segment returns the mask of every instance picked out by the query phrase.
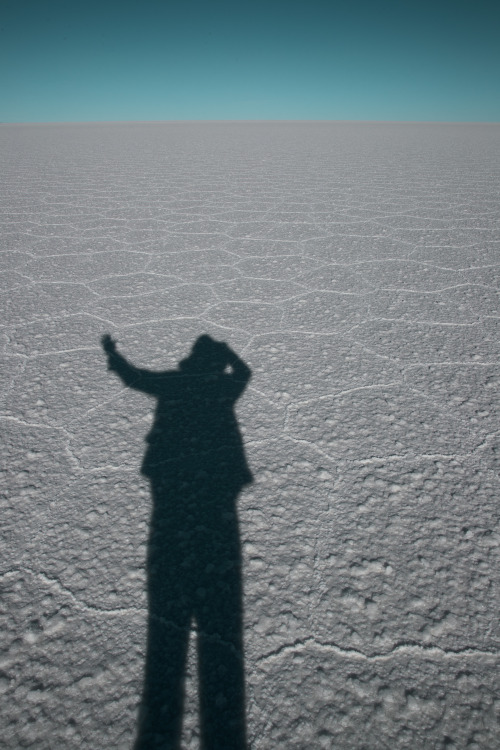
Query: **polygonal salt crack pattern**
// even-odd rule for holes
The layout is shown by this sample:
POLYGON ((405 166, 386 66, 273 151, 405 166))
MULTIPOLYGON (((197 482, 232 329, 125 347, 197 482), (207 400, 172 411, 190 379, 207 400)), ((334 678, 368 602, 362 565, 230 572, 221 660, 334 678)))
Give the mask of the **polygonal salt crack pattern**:
MULTIPOLYGON (((238 499, 244 560, 245 663, 249 749, 304 748, 496 748, 498 743, 499 461, 499 323, 500 317, 499 126, 295 123, 0 126, 2 161, 0 327, 2 434, 5 447, 3 517, 4 654, 0 672, 4 748, 131 748, 136 731, 147 623, 145 558, 150 508, 149 489, 139 470, 154 403, 108 374, 99 340, 108 331, 133 364, 150 369, 174 369, 202 332, 229 343, 254 374, 236 409, 254 481, 238 499)), ((191 651, 187 672, 183 747, 198 748, 196 665, 191 651)))

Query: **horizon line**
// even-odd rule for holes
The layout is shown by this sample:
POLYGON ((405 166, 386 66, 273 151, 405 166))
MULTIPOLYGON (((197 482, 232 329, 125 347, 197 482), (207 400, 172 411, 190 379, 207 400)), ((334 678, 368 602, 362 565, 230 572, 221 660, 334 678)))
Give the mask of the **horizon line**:
POLYGON ((468 125, 474 124, 489 125, 499 125, 500 121, 490 120, 363 120, 305 119, 204 119, 158 120, 83 120, 37 121, 33 120, 23 121, 0 121, 0 125, 12 126, 23 125, 109 125, 132 124, 201 124, 206 123, 221 124, 276 123, 283 124, 287 123, 350 124, 403 124, 468 125))

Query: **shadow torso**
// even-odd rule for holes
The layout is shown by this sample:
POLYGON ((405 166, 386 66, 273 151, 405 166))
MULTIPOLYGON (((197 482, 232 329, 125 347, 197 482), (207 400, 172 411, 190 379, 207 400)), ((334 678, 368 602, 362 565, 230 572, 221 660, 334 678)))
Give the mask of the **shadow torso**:
POLYGON ((153 483, 158 482, 165 485, 180 482, 194 488, 206 482, 214 489, 218 486, 224 495, 228 492, 236 494, 253 479, 247 464, 242 441, 234 412, 234 405, 242 389, 240 384, 229 374, 213 374, 187 375, 176 371, 164 373, 157 379, 155 391, 157 403, 153 425, 146 439, 148 445, 141 470, 153 483))

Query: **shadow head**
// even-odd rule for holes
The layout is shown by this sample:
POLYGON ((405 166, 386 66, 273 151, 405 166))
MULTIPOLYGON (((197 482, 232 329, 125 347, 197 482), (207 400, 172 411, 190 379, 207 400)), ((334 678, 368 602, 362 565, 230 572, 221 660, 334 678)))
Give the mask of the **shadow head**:
POLYGON ((179 363, 180 370, 184 372, 195 373, 223 373, 228 363, 227 351, 227 347, 224 343, 216 341, 206 334, 203 334, 197 339, 192 348, 190 355, 179 363))

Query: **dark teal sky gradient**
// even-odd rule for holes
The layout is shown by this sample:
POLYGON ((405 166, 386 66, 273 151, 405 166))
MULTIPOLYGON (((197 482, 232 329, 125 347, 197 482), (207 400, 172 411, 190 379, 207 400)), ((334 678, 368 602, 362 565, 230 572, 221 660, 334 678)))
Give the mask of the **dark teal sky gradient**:
POLYGON ((491 0, 416 0, 288 1, 188 0, 173 2, 154 0, 87 0, 3 0, 0 16, 0 122, 10 122, 243 119, 500 121, 500 2, 491 0))

